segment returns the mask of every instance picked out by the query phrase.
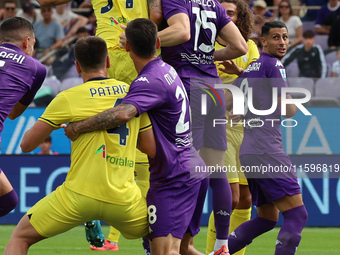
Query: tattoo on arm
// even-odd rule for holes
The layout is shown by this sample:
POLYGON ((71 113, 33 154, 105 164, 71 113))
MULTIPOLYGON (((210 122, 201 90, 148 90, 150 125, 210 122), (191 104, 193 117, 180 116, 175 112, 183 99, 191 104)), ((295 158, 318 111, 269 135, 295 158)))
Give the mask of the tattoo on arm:
POLYGON ((127 122, 138 114, 136 107, 131 104, 120 104, 115 107, 102 112, 94 116, 89 118, 73 124, 73 128, 76 133, 85 133, 94 131, 99 130, 105 130, 114 128, 123 124, 127 122))

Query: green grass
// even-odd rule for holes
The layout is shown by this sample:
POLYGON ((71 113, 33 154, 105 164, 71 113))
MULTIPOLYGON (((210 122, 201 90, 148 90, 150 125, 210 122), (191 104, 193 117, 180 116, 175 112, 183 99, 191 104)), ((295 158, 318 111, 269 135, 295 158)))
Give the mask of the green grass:
MULTIPOLYGON (((91 251, 85 239, 85 232, 84 227, 80 226, 65 233, 49 239, 44 240, 37 244, 33 245, 29 251, 29 255, 46 255, 61 254, 66 255, 70 254, 74 255, 91 254, 98 253, 102 254, 102 252, 91 251)), ((305 228, 302 234, 302 240, 296 255, 309 255, 313 254, 328 255, 340 255, 340 228, 305 228)), ((275 229, 259 237, 247 248, 246 255, 273 255, 276 238, 279 228, 275 228, 275 229)), ((120 250, 116 252, 110 251, 106 251, 106 254, 113 253, 119 255, 143 255, 144 253, 141 244, 141 240, 127 240, 122 237, 121 236, 119 244, 120 250)), ((14 227, 13 225, 0 225, 0 254, 2 254, 6 244, 14 227)), ((205 250, 207 228, 203 226, 200 233, 195 239, 195 246, 199 251, 204 252, 205 250)), ((103 226, 103 230, 106 235, 109 231, 108 226, 103 226)))

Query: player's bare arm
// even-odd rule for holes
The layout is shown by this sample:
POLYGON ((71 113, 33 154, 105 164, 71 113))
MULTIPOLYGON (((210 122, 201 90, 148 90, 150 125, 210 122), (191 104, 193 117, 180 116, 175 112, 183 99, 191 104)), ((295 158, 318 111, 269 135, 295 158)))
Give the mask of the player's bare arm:
POLYGON ((156 155, 156 143, 153 131, 153 128, 150 128, 150 129, 140 132, 138 137, 137 144, 137 148, 142 152, 146 154, 151 158, 154 158, 156 155))
POLYGON ((29 106, 24 105, 19 102, 17 102, 13 108, 11 112, 8 116, 9 119, 13 120, 20 116, 27 108, 29 106))
POLYGON ((70 2, 70 0, 38 0, 38 4, 39 2, 40 6, 45 7, 50 7, 66 3, 70 2))
POLYGON ((241 34, 239 30, 233 22, 229 22, 228 24, 224 26, 224 28, 220 30, 219 35, 224 41, 228 42, 228 46, 224 48, 219 50, 215 50, 214 55, 214 57, 215 61, 219 61, 231 59, 234 59, 243 55, 247 53, 248 49, 248 46, 246 42, 241 34))
POLYGON ((163 15, 162 10, 161 0, 148 0, 149 12, 149 16, 150 20, 151 20, 158 25, 160 25, 163 19, 163 15))
POLYGON ((190 38, 190 24, 189 17, 184 13, 177 13, 169 18, 167 21, 168 25, 168 27, 159 32, 158 33, 158 37, 160 38, 162 47, 167 47, 176 45, 181 44, 188 41, 190 38))
POLYGON ((30 152, 39 146, 52 132, 55 128, 48 124, 42 121, 38 120, 33 126, 31 129, 26 132, 24 136, 20 145, 21 148, 24 153, 30 152))
POLYGON ((65 128, 65 134, 70 140, 74 141, 79 135, 79 133, 85 133, 94 131, 99 130, 105 130, 114 128, 123 124, 127 122, 138 114, 137 108, 130 104, 121 104, 116 106, 87 119, 83 120, 79 122, 71 123, 65 128))
MULTIPOLYGON (((286 104, 286 115, 282 116, 286 118, 290 118, 292 117, 297 113, 298 109, 296 105, 294 104, 286 104)), ((282 97, 278 98, 278 105, 281 109, 281 98, 282 97)), ((292 99, 291 95, 289 94, 287 94, 286 97, 286 99, 292 99)))

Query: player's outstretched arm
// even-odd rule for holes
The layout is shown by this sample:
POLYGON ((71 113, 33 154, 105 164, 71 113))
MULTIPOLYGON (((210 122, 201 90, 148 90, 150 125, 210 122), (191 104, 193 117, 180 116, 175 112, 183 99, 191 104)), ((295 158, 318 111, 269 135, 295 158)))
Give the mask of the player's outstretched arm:
POLYGON ((30 152, 39 146, 52 132, 55 128, 46 123, 42 121, 38 120, 33 126, 31 129, 26 132, 24 136, 20 145, 21 148, 24 153, 30 152))
POLYGON ((94 131, 99 130, 105 130, 114 128, 123 124, 127 122, 138 114, 138 110, 134 105, 130 104, 124 104, 122 103, 115 107, 102 112, 94 116, 79 122, 71 123, 65 128, 65 134, 69 139, 73 141, 78 137, 79 133, 85 133, 94 131))
POLYGON ((241 34, 239 30, 233 22, 230 22, 222 28, 219 33, 219 35, 224 41, 228 42, 228 46, 224 48, 219 50, 215 50, 214 55, 214 57, 215 61, 219 61, 238 58, 239 57, 247 53, 248 49, 248 46, 245 40, 241 34))
POLYGON ((40 6, 45 7, 50 7, 54 6, 59 5, 70 2, 72 0, 37 0, 40 5, 40 6))

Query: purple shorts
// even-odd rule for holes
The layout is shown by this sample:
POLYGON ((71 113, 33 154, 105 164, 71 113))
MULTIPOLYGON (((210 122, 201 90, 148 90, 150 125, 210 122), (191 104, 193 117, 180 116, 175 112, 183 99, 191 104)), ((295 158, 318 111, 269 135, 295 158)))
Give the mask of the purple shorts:
POLYGON ((149 189, 147 196, 148 214, 148 218, 150 226, 150 235, 151 239, 158 237, 164 237, 171 233, 176 238, 182 239, 185 233, 189 232, 194 237, 200 230, 201 217, 205 198, 209 183, 209 179, 203 179, 202 181, 190 186, 183 185, 179 188, 153 190, 149 189))
MULTIPOLYGON (((189 96, 192 119, 192 127, 193 145, 197 151, 203 147, 221 150, 227 150, 226 125, 226 108, 223 89, 211 89, 201 84, 194 86, 195 80, 191 79, 182 79, 183 82, 186 88, 190 85, 190 88, 195 87, 195 89, 190 89, 190 98, 189 96), (202 99, 202 95, 205 95, 206 100, 206 115, 202 114, 202 105, 205 105, 204 101, 202 99)), ((214 87, 214 83, 216 83, 220 80, 213 79, 212 81, 208 81, 210 87, 214 87)))
POLYGON ((274 201, 282 198, 287 195, 301 194, 301 189, 296 177, 296 173, 293 171, 292 164, 288 155, 284 154, 272 155, 267 154, 257 155, 246 154, 241 156, 240 157, 240 161, 248 181, 250 191, 252 195, 252 199, 253 205, 260 206, 264 204, 272 203, 274 201), (261 171, 255 173, 256 165, 261 171), (279 172, 273 170, 275 170, 284 169, 279 172), (270 171, 268 169, 275 169, 270 171), (267 168, 263 167, 267 165, 267 168))

